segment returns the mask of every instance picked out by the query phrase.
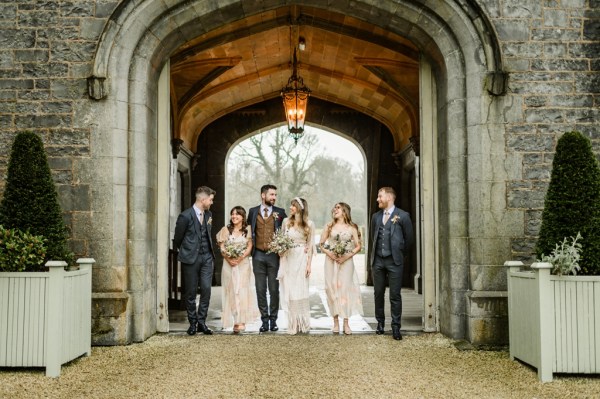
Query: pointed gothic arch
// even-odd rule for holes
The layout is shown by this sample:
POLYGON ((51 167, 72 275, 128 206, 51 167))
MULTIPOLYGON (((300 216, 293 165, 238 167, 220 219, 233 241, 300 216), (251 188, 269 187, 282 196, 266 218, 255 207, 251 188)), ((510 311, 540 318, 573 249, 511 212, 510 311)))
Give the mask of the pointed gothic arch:
MULTIPOLYGON (((510 233, 500 227, 507 220, 518 222, 519 216, 506 208, 504 183, 507 172, 500 164, 488 162, 490 155, 501 162, 504 157, 503 100, 505 81, 499 47, 493 30, 483 11, 472 1, 443 0, 434 2, 411 0, 371 2, 358 0, 353 7, 347 7, 341 2, 328 6, 332 11, 350 15, 372 25, 405 37, 418 47, 422 56, 432 68, 432 77, 435 81, 435 119, 433 129, 437 143, 437 177, 435 200, 439 207, 438 234, 433 239, 439 239, 439 324, 441 331, 456 338, 479 339, 481 334, 491 340, 503 331, 502 319, 476 312, 481 301, 499 301, 502 284, 496 283, 493 277, 509 249, 510 233), (492 246, 501 248, 489 254, 492 246)), ((93 105, 100 121, 92 133, 92 140, 101 144, 91 157, 91 162, 102 159, 115 169, 127 172, 118 174, 97 193, 103 205, 100 210, 110 223, 95 227, 95 235, 112 237, 113 249, 110 266, 123 283, 111 288, 127 296, 127 309, 116 323, 120 325, 115 342, 142 341, 154 333, 164 305, 156 296, 157 251, 156 192, 160 183, 157 178, 157 81, 163 67, 174 50, 196 36, 244 17, 278 6, 275 2, 251 2, 233 1, 223 7, 203 1, 126 0, 120 4, 107 23, 95 56, 92 75, 88 80, 89 97, 100 101, 93 105)), ((314 6, 312 1, 293 1, 298 5, 314 6)))

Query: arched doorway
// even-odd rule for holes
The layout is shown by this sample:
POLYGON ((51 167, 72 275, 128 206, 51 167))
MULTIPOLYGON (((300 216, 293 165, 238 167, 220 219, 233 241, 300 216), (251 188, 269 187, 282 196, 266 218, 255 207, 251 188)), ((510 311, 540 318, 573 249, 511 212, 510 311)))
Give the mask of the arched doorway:
MULTIPOLYGON (((156 232, 164 227, 157 224, 157 211, 162 205, 155 195, 166 181, 157 179, 157 79, 167 59, 182 45, 205 34, 250 18, 265 19, 275 26, 288 25, 288 16, 309 15, 302 10, 316 10, 317 17, 311 19, 311 26, 328 31, 319 15, 330 13, 329 22, 347 37, 360 34, 363 39, 399 36, 416 47, 419 69, 430 68, 426 81, 432 83, 429 122, 421 121, 419 136, 423 142, 417 144, 425 155, 424 141, 426 137, 438 147, 427 146, 430 155, 415 163, 430 174, 426 192, 430 205, 421 200, 424 215, 440 215, 430 223, 435 226, 434 231, 424 231, 424 237, 433 244, 434 270, 440 271, 431 277, 435 294, 425 319, 433 319, 444 333, 459 338, 477 339, 478 322, 487 321, 470 311, 475 297, 493 300, 491 280, 484 265, 499 265, 499 256, 489 257, 481 250, 492 240, 504 247, 509 237, 501 234, 492 236, 490 225, 498 222, 509 212, 502 203, 478 203, 469 199, 483 197, 493 189, 495 195, 502 196, 505 189, 488 179, 479 178, 481 168, 489 168, 488 153, 503 154, 502 101, 489 95, 503 92, 501 64, 497 44, 481 9, 449 0, 440 3, 434 10, 412 2, 382 2, 378 7, 359 2, 353 9, 313 8, 300 1, 291 6, 267 5, 260 2, 231 4, 222 8, 199 1, 175 2, 169 6, 150 1, 138 6, 132 2, 123 2, 111 19, 98 49, 90 84, 90 93, 93 98, 104 99, 98 110, 105 115, 106 125, 98 127, 98 132, 122 143, 121 136, 127 137, 125 144, 113 158, 118 164, 127 163, 129 172, 125 181, 111 182, 114 188, 124 191, 126 195, 110 198, 109 203, 114 203, 112 217, 120 234, 114 238, 126 242, 128 250, 118 255, 128 280, 127 335, 131 341, 143 340, 154 332, 164 304, 156 293, 163 282, 155 278, 158 268, 158 258, 146 254, 158 254, 156 232), (365 25, 366 29, 349 28, 344 22, 343 14, 365 25), (476 221, 485 221, 487 228, 479 230, 476 221), (474 273, 483 279, 473 279, 474 273)), ((333 101, 371 115, 389 128, 394 138, 394 150, 401 150, 410 136, 402 132, 414 130, 418 118, 414 115, 406 117, 407 125, 385 121, 384 114, 370 111, 368 98, 372 98, 367 90, 358 97, 351 90, 333 101)), ((180 138, 189 149, 205 145, 203 132, 216 118, 256 102, 239 103, 233 108, 218 106, 204 122, 205 129, 183 121, 197 143, 180 138)), ((380 62, 365 60, 379 80, 393 82, 380 62)), ((406 95, 390 103, 381 101, 375 109, 405 105, 406 95)), ((327 77, 335 82, 341 94, 345 87, 335 74, 327 77)), ((494 178, 502 182, 502 171, 493 170, 494 178)), ((229 66, 212 64, 217 75, 219 68, 229 66)), ((490 334, 503 327, 491 325, 490 334)), ((217 35, 212 43, 227 36, 217 35)))

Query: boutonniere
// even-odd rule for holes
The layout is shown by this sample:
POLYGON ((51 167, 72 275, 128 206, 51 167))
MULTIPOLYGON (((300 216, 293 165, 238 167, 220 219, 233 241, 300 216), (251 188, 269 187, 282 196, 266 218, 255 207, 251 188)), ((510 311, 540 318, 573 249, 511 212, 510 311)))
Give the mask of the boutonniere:
POLYGON ((209 217, 208 221, 207 222, 208 225, 212 225, 212 217, 209 217))
POLYGON ((395 222, 398 222, 400 218, 399 217, 398 215, 395 215, 391 220, 392 223, 395 224, 397 223, 395 222))
POLYGON ((272 214, 273 218, 279 220, 279 213, 277 212, 273 212, 272 214))

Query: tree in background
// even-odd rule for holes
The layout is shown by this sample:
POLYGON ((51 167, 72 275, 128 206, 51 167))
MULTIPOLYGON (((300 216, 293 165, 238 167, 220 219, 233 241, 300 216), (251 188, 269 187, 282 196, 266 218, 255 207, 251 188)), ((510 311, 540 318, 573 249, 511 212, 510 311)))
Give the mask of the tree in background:
POLYGON ((227 175, 226 204, 227 210, 236 205, 241 205, 247 208, 256 205, 260 200, 259 189, 262 184, 271 183, 278 186, 278 205, 287 209, 292 198, 296 196, 304 197, 308 201, 310 217, 319 229, 331 219, 331 210, 335 202, 345 201, 351 205, 353 218, 360 224, 365 222, 367 213, 364 195, 366 186, 363 172, 354 172, 350 163, 336 156, 336 148, 326 151, 317 134, 307 132, 296 145, 289 137, 285 126, 255 136, 241 143, 234 150, 229 158, 227 175), (361 214, 365 219, 361 221, 361 214))
POLYGON ((580 264, 581 270, 580 275, 600 275, 600 167, 591 147, 590 140, 578 132, 567 132, 558 141, 553 161, 551 178, 545 200, 541 226, 536 251, 539 258, 543 255, 549 255, 565 238, 574 237, 580 232, 583 237, 581 241, 582 247, 580 264))
POLYGON ((7 228, 16 228, 46 238, 46 260, 63 260, 70 264, 74 262, 74 256, 67 246, 68 231, 65 226, 55 187, 42 141, 38 135, 30 132, 20 133, 15 137, 11 152, 4 194, 0 207, 0 224, 7 228))

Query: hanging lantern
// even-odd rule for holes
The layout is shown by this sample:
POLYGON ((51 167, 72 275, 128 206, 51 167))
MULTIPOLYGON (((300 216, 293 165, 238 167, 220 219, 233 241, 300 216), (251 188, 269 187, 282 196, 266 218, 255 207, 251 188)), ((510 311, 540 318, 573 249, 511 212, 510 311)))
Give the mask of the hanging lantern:
POLYGON ((304 135, 304 127, 308 102, 310 91, 304 84, 302 78, 298 76, 297 69, 297 64, 296 49, 294 49, 293 64, 293 72, 289 79, 286 87, 282 89, 281 94, 283 101, 288 126, 288 130, 295 143, 304 135))

